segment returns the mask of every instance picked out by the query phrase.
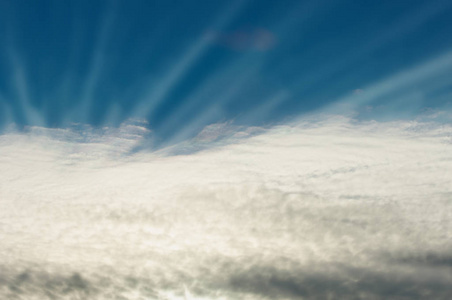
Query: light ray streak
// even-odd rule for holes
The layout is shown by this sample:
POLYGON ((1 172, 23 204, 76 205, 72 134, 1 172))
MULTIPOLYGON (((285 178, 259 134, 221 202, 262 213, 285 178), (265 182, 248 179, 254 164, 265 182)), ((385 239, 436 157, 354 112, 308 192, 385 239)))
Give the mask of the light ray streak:
MULTIPOLYGON (((137 106, 131 112, 130 116, 137 117, 145 117, 159 105, 160 105, 171 90, 189 71, 203 55, 210 46, 210 42, 205 39, 203 35, 196 40, 196 41, 185 53, 174 65, 174 66, 156 86, 152 86, 149 92, 144 95, 137 106)), ((225 26, 237 16, 248 1, 237 1, 224 13, 223 13, 211 27, 214 28, 221 28, 225 26)))
MULTIPOLYGON (((257 56, 253 53, 242 56, 242 57, 230 67, 218 75, 213 76, 208 82, 204 83, 202 88, 196 93, 187 98, 194 100, 188 101, 173 114, 170 120, 165 123, 162 127, 164 132, 175 126, 176 121, 184 114, 188 114, 189 109, 197 106, 202 102, 207 102, 202 112, 198 112, 199 116, 178 132, 167 144, 171 144, 189 136, 196 130, 216 120, 214 119, 221 116, 221 107, 230 101, 234 95, 238 92, 237 87, 245 85, 239 82, 247 80, 243 77, 250 78, 247 74, 259 69, 265 62, 269 54, 265 53, 257 56), (240 78, 237 85, 218 98, 214 94, 215 100, 209 102, 210 92, 222 87, 223 80, 230 80, 230 78, 237 78, 235 73, 243 69, 243 66, 250 63, 250 60, 256 60, 252 67, 249 67, 247 72, 240 74, 238 78, 240 78)), ((275 32, 287 32, 294 22, 299 23, 306 21, 314 14, 318 14, 322 6, 316 5, 316 1, 312 1, 303 4, 290 11, 283 21, 273 27, 275 32), (300 18, 300 12, 304 13, 303 18, 300 18)), ((260 108, 260 113, 265 114, 289 98, 287 94, 278 92, 278 95, 270 97, 261 104, 260 108)), ((259 112, 254 112, 250 118, 257 120, 259 112)), ((327 0, 323 2, 331 2, 327 0)))
POLYGON ((191 120, 188 124, 184 125, 182 129, 178 130, 171 138, 165 141, 161 147, 165 147, 182 141, 190 137, 205 126, 216 121, 220 118, 224 116, 224 112, 222 106, 225 103, 237 94, 240 90, 241 83, 234 88, 230 90, 226 93, 224 98, 220 99, 220 103, 214 103, 208 106, 201 115, 193 120, 191 120))
POLYGON ((249 113, 244 115, 242 119, 247 121, 247 123, 254 124, 260 121, 265 120, 274 113, 274 111, 277 107, 283 103, 291 97, 291 93, 287 90, 281 90, 269 97, 263 101, 255 108, 249 113))
POLYGON ((191 66, 193 66, 203 53, 207 45, 206 41, 198 40, 189 50, 170 72, 169 72, 167 76, 155 86, 152 86, 150 93, 143 98, 138 106, 132 111, 131 116, 137 116, 144 117, 158 106, 165 98, 172 88, 188 71, 191 66))
POLYGON ((122 109, 120 105, 117 101, 112 101, 111 105, 110 106, 106 108, 106 111, 104 120, 104 124, 108 125, 112 124, 116 124, 122 119, 121 117, 122 109))
POLYGON ((405 70, 395 75, 376 83, 368 85, 369 86, 363 88, 363 93, 358 95, 346 96, 339 99, 334 103, 324 108, 324 111, 333 111, 337 108, 336 112, 350 109, 354 110, 360 106, 367 104, 378 98, 395 92, 414 87, 421 84, 430 78, 452 70, 452 51, 450 51, 434 59, 410 69, 405 70))
POLYGON ((6 125, 7 126, 13 123, 14 121, 12 117, 13 116, 10 105, 9 104, 6 100, 6 99, 0 92, 0 131, 1 133, 1 129, 6 125))
MULTIPOLYGON (((130 116, 134 117, 141 115, 142 119, 146 116, 142 111, 144 106, 140 109, 127 106, 128 107, 121 107, 118 100, 117 102, 113 102, 112 107, 107 112, 104 119, 104 124, 117 124, 125 120, 130 116), (132 112, 128 112, 130 108, 132 112)), ((151 57, 156 46, 160 42, 161 38, 164 34, 167 34, 171 24, 172 18, 167 18, 163 23, 153 30, 152 34, 149 34, 149 40, 146 42, 145 46, 139 49, 139 53, 135 54, 139 57, 151 57)), ((134 82, 124 90, 121 96, 118 96, 117 99, 132 99, 137 100, 138 91, 142 90, 144 86, 148 86, 145 90, 144 94, 149 95, 155 86, 151 82, 157 82, 155 74, 149 74, 143 78, 134 82), (153 87, 149 87, 150 84, 153 87)))
POLYGON ((108 41, 112 35, 116 10, 116 6, 110 6, 107 14, 102 20, 102 22, 94 48, 89 70, 86 76, 86 80, 85 80, 80 98, 79 107, 75 112, 76 116, 75 120, 82 120, 86 122, 89 115, 89 106, 93 101, 94 94, 102 75, 103 67, 105 64, 105 49, 107 46, 108 41))
MULTIPOLYGON (((195 108, 203 104, 202 111, 198 111, 196 119, 194 123, 199 124, 203 120, 212 119, 209 115, 211 113, 232 99, 242 87, 248 84, 246 81, 255 76, 260 64, 256 62, 250 64, 245 68, 248 56, 240 60, 227 68, 222 70, 211 76, 208 81, 202 84, 200 88, 191 95, 187 97, 188 101, 186 101, 172 113, 171 117, 161 126, 163 132, 169 131, 176 126, 176 123, 182 118, 190 115, 195 108)), ((190 122, 186 128, 192 126, 190 122)))
POLYGON ((293 8, 289 12, 283 19, 276 27, 275 30, 279 35, 281 37, 288 37, 292 36, 292 31, 291 33, 290 28, 299 27, 304 23, 317 16, 320 12, 324 12, 328 11, 333 10, 335 6, 339 4, 338 1, 332 0, 314 0, 310 1, 304 2, 293 8))
MULTIPOLYGON (((56 92, 60 99, 65 101, 69 109, 80 109, 81 105, 79 101, 83 92, 77 95, 74 95, 74 82, 76 81, 74 77, 75 71, 75 65, 79 63, 80 55, 82 50, 80 46, 84 43, 83 38, 83 32, 80 19, 75 9, 71 15, 71 21, 73 25, 73 33, 71 38, 68 62, 63 74, 62 74, 60 83, 56 92)), ((75 111, 71 111, 73 112, 68 114, 66 110, 66 115, 63 116, 64 118, 63 122, 70 123, 74 121, 70 116, 74 117, 75 111)), ((85 79, 85 87, 87 85, 85 79)))
POLYGON ((312 85, 319 82, 325 78, 343 70, 349 66, 354 62, 358 61, 373 51, 386 45, 401 36, 409 33, 429 21, 437 15, 452 6, 452 4, 445 5, 444 3, 437 2, 435 6, 429 2, 414 14, 410 14, 393 24, 386 30, 376 37, 373 37, 361 46, 356 48, 343 57, 336 59, 316 68, 315 72, 310 72, 308 76, 298 80, 290 86, 302 86, 302 88, 297 91, 301 93, 312 85))
POLYGON ((19 113, 24 119, 25 124, 29 125, 33 125, 44 126, 45 124, 42 114, 35 108, 31 102, 30 94, 28 85, 26 75, 25 67, 23 61, 19 56, 18 52, 11 41, 10 41, 8 49, 8 53, 12 75, 12 86, 14 87, 16 96, 17 96, 15 100, 17 100, 19 113))

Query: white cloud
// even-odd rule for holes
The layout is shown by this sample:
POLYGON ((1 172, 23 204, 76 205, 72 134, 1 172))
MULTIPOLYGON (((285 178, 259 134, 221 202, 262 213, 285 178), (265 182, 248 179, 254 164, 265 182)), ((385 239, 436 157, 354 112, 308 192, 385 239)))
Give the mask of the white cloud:
POLYGON ((187 147, 187 143, 153 153, 145 152, 126 155, 150 134, 140 125, 127 124, 118 129, 93 130, 82 127, 76 130, 34 128, 28 133, 11 133, 0 136, 0 257, 4 258, 0 271, 0 295, 4 298, 21 295, 29 299, 47 299, 51 293, 63 299, 77 296, 87 299, 111 299, 112 295, 122 295, 127 299, 159 299, 185 297, 216 299, 293 299, 351 298, 356 297, 389 299, 396 294, 401 297, 446 299, 450 292, 452 236, 452 184, 451 126, 429 122, 359 122, 339 117, 298 121, 294 124, 263 130, 238 128, 224 124, 210 127, 199 137, 188 143, 191 154, 169 155, 187 147), (226 135, 221 141, 206 149, 205 144, 226 135))

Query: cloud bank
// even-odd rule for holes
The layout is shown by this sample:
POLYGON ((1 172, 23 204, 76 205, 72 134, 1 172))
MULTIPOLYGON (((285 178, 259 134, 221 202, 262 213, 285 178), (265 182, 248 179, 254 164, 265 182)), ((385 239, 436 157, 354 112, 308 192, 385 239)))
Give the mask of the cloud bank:
POLYGON ((31 128, 27 133, 11 132, 0 135, 0 296, 4 299, 449 299, 452 292, 452 184, 452 128, 448 125, 425 121, 375 122, 360 122, 344 117, 303 119, 291 124, 267 129, 234 127, 230 124, 216 124, 206 128, 196 139, 155 152, 133 151, 153 137, 140 122, 128 123, 117 129, 94 130, 83 126, 66 129, 31 128))

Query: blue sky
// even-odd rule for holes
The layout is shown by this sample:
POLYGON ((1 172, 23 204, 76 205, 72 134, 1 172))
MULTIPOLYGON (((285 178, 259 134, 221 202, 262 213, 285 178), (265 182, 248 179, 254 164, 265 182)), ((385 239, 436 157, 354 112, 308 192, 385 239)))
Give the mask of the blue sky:
POLYGON ((70 126, 74 123, 102 126, 116 126, 131 118, 146 119, 158 143, 174 143, 194 136, 209 124, 229 121, 248 126, 271 124, 288 120, 312 112, 346 113, 355 112, 360 119, 410 119, 428 110, 450 110, 452 94, 452 2, 443 0, 435 1, 262 1, 49 1, 4 0, 0 2, 0 124, 4 129, 12 122, 20 127, 31 125, 55 128, 70 126))

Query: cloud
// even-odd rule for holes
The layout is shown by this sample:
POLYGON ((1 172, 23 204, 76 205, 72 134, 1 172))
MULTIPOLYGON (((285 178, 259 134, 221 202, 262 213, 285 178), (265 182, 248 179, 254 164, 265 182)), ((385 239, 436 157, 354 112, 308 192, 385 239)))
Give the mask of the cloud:
POLYGON ((131 149, 153 137, 143 124, 131 121, 117 129, 107 128, 96 130, 81 125, 68 129, 30 128, 27 133, 9 132, 0 136, 0 222, 1 241, 0 292, 2 298, 24 297, 28 299, 72 298, 101 299, 121 296, 126 299, 183 299, 189 294, 196 299, 290 299, 361 298, 378 299, 423 298, 446 299, 450 293, 451 213, 452 127, 432 121, 362 122, 343 117, 316 117, 266 129, 237 127, 229 123, 211 125, 191 141, 154 152, 140 151, 131 154, 131 149))
POLYGON ((205 39, 216 45, 218 45, 232 50, 239 51, 267 51, 271 49, 275 46, 277 42, 276 36, 270 31, 264 28, 259 28, 245 29, 245 28, 234 31, 228 32, 213 31, 215 30, 208 31, 205 35, 205 39))

